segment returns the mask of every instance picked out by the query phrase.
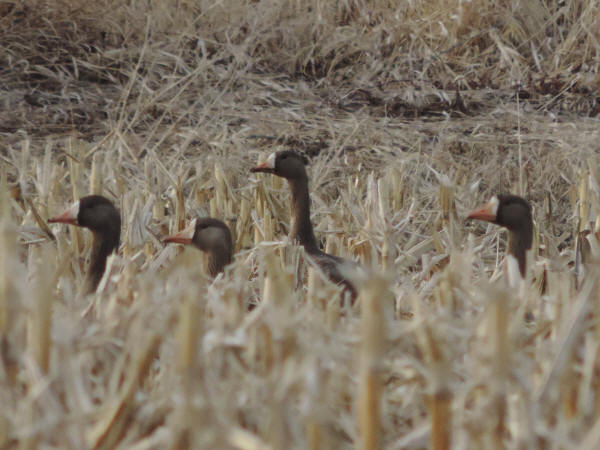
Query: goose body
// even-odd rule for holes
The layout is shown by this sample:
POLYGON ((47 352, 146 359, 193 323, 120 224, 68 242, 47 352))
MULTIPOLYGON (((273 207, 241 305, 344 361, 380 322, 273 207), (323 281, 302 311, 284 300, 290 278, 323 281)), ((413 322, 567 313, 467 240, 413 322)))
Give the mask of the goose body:
POLYGON ((168 236, 162 241, 166 243, 180 243, 194 246, 208 255, 208 270, 211 277, 215 277, 220 273, 224 271, 225 266, 232 262, 233 254, 233 240, 228 226, 220 220, 208 217, 194 219, 184 230, 178 233, 168 236))
POLYGON ((506 260, 506 267, 509 284, 515 286, 522 280, 526 279, 532 259, 533 227, 533 222, 530 204, 524 198, 510 194, 494 195, 485 205, 470 212, 467 218, 485 221, 505 227, 509 232, 508 248, 506 260))
POLYGON ((328 278, 335 283, 342 286, 350 295, 352 303, 356 298, 357 290, 354 284, 344 273, 346 267, 355 267, 356 263, 324 252, 319 248, 310 219, 310 198, 308 184, 308 176, 305 167, 308 161, 303 155, 290 150, 271 153, 265 162, 252 168, 250 172, 257 172, 268 173, 285 178, 288 182, 291 194, 291 225, 290 236, 292 240, 302 246, 307 254, 321 269, 328 278))
POLYGON ((87 294, 95 291, 106 269, 106 261, 109 255, 117 250, 120 242, 121 219, 119 212, 111 201, 105 197, 98 195, 89 195, 81 198, 62 214, 48 220, 49 223, 64 223, 87 228, 93 233, 93 239, 90 263, 83 293, 87 294))

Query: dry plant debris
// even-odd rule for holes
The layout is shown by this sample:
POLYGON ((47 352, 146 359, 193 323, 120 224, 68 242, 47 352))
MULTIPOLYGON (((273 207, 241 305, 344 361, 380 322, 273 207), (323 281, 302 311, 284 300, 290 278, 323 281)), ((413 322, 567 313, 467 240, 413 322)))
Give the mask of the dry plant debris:
POLYGON ((597 272, 600 200, 598 68, 600 4, 596 1, 388 1, 204 0, 122 1, 0 0, 0 448, 204 448, 211 449, 598 448, 600 444, 600 369, 597 272), (287 187, 278 179, 248 173, 258 158, 283 147, 306 152, 310 160, 313 224, 326 252, 359 260, 368 272, 356 308, 340 307, 334 287, 284 237, 289 229, 287 187), (515 292, 494 280, 500 269, 507 234, 496 227, 463 223, 467 210, 502 190, 524 195, 533 205, 535 225, 535 282, 526 292, 515 292), (80 295, 91 237, 85 230, 47 225, 45 220, 81 196, 94 193, 110 197, 123 213, 122 245, 93 297, 80 295), (236 246, 235 262, 213 282, 205 274, 203 256, 194 249, 162 245, 161 238, 200 214, 221 218, 231 228, 236 246))

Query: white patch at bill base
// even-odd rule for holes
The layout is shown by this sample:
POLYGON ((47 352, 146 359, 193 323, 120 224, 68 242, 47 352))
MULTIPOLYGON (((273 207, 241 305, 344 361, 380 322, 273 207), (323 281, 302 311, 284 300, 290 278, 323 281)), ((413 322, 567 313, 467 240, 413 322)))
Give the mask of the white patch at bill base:
POLYGON ((266 164, 269 168, 274 169, 275 169, 276 156, 276 153, 274 152, 270 154, 266 161, 266 164))
POLYGON ((197 220, 195 217, 186 228, 179 233, 178 234, 182 237, 187 239, 192 240, 194 236, 196 227, 197 220))
POLYGON ((492 196, 488 203, 488 207, 491 213, 495 216, 497 216, 497 213, 499 205, 499 200, 497 196, 492 196))

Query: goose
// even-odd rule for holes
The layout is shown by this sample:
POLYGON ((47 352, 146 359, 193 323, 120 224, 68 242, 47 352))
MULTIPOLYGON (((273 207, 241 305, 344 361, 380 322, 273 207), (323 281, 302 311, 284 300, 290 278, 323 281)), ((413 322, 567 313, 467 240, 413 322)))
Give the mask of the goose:
POLYGON ((292 150, 286 150, 271 153, 265 162, 251 168, 252 173, 268 173, 287 179, 291 194, 291 225, 290 238, 303 247, 306 253, 320 268, 329 279, 336 284, 341 285, 350 296, 351 304, 355 301, 357 294, 357 289, 355 285, 345 274, 347 268, 355 268, 357 264, 337 256, 325 253, 319 248, 310 219, 310 200, 306 167, 308 161, 306 157, 292 150))
POLYGON ((232 260, 233 254, 233 243, 230 230, 226 224, 220 220, 208 217, 194 219, 185 229, 177 233, 164 238, 162 242, 169 243, 178 243, 191 245, 208 254, 208 269, 210 276, 214 278, 220 273, 224 271, 225 266, 229 264, 232 260))
POLYGON ((110 200, 100 195, 89 195, 81 198, 62 214, 48 220, 49 223, 63 223, 88 228, 93 234, 91 257, 83 292, 85 294, 95 292, 106 268, 106 260, 110 254, 117 251, 120 242, 121 220, 119 212, 110 200))
POLYGON ((468 214, 467 219, 482 220, 502 226, 508 229, 509 233, 508 249, 506 261, 506 265, 509 285, 517 286, 521 280, 526 280, 532 257, 531 253, 533 240, 533 224, 531 206, 524 198, 510 194, 493 195, 486 204, 468 214))

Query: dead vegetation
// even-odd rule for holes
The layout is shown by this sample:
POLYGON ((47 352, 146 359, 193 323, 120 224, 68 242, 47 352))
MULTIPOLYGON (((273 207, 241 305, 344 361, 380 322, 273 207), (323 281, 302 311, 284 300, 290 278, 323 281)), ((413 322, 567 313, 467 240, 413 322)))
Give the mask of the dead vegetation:
POLYGON ((109 1, 82 2, 0 1, 0 400, 0 447, 7 448, 373 448, 598 448, 600 403, 596 267, 600 173, 598 169, 598 82, 599 2, 536 0, 526 2, 337 0, 109 1), (289 228, 287 186, 278 178, 249 175, 258 157, 281 147, 305 151, 309 158, 314 225, 326 251, 360 260, 368 271, 357 309, 340 308, 335 291, 283 238, 289 228), (497 228, 463 223, 467 209, 498 191, 521 193, 533 203, 536 226, 536 283, 526 294, 488 281, 500 269, 505 237, 497 228), (79 296, 89 244, 88 232, 62 226, 46 227, 44 220, 87 193, 102 193, 119 204, 124 222, 121 252, 110 261, 110 273, 94 297, 79 296), (224 276, 213 283, 206 277, 200 252, 161 244, 160 239, 197 214, 219 217, 230 225, 236 244, 236 261, 224 276))

